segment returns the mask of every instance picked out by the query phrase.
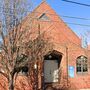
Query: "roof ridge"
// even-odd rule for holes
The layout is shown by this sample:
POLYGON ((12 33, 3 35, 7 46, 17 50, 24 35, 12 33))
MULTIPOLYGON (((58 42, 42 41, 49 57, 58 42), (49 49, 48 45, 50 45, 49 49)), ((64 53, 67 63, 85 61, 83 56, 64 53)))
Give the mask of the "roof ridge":
POLYGON ((42 1, 38 6, 36 6, 32 12, 36 11, 43 3, 47 3, 46 4, 48 3, 46 1, 42 1))

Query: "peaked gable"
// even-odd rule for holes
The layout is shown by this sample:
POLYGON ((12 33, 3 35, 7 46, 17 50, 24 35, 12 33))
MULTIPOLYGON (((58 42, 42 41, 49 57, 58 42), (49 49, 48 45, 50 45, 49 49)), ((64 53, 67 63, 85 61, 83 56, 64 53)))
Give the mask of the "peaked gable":
POLYGON ((78 36, 68 27, 66 23, 64 23, 64 22, 56 13, 46 2, 42 2, 38 7, 33 10, 33 11, 28 17, 32 16, 32 17, 42 21, 41 25, 42 24, 41 26, 45 26, 45 27, 47 30, 46 26, 47 27, 52 24, 52 26, 48 29, 53 28, 53 30, 49 30, 52 32, 50 33, 54 32, 52 31, 55 30, 55 32, 52 37, 54 37, 59 36, 57 37, 60 42, 60 39, 64 40, 61 42, 67 42, 67 39, 69 43, 70 42, 77 44, 75 45, 81 45, 81 42, 78 36), (59 34, 54 36, 54 35, 56 33, 57 34, 59 34), (48 20, 49 18, 49 21, 47 21, 48 20), (44 23, 43 21, 44 19, 44 23), (46 22, 45 21, 46 19, 46 22))

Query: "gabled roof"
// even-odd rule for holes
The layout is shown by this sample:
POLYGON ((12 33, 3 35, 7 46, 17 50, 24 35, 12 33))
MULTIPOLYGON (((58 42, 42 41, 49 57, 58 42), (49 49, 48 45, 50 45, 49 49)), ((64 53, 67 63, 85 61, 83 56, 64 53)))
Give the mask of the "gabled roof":
POLYGON ((63 42, 71 42, 77 44, 75 45, 80 45, 81 42, 79 37, 68 27, 66 23, 64 23, 64 22, 56 13, 46 2, 42 2, 38 7, 34 9, 32 13, 27 17, 27 21, 32 15, 32 18, 36 18, 37 20, 41 22, 41 26, 45 27, 47 31, 47 28, 49 32, 50 31, 52 35, 52 37, 56 39, 56 41, 63 42), (41 19, 40 21, 40 16, 41 18, 44 14, 43 21, 41 19), (46 19, 46 21, 44 20, 45 18, 50 20, 47 21, 46 19))

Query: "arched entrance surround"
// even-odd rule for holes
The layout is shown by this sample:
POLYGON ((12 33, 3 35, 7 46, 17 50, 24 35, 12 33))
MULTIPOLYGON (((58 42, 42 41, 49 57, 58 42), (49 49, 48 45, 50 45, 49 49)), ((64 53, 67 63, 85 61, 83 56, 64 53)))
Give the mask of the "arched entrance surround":
POLYGON ((57 51, 53 50, 52 52, 44 56, 44 83, 47 83, 45 84, 50 83, 58 83, 59 81, 59 73, 60 65, 62 58, 62 53, 61 53, 57 51))

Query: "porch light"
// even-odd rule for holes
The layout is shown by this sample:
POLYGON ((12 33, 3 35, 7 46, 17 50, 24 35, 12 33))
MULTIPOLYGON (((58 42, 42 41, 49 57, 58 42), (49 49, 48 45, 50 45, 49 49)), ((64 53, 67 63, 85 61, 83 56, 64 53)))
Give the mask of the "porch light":
POLYGON ((48 56, 50 60, 52 57, 51 55, 48 56))
POLYGON ((34 69, 37 69, 37 64, 35 62, 34 67, 34 69))

